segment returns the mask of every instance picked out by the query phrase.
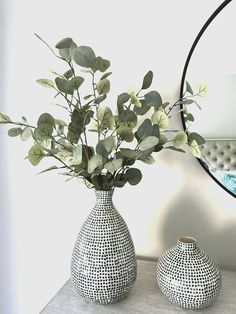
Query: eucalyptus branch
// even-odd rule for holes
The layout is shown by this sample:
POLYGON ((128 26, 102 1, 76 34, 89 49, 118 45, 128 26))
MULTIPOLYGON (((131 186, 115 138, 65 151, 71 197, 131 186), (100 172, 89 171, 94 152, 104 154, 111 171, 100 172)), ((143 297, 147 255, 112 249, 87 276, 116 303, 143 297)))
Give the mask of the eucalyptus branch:
POLYGON ((4 124, 11 124, 19 126, 31 127, 30 128, 36 129, 36 127, 25 123, 10 121, 6 121, 8 122, 0 122, 1 125, 1 123, 4 124))

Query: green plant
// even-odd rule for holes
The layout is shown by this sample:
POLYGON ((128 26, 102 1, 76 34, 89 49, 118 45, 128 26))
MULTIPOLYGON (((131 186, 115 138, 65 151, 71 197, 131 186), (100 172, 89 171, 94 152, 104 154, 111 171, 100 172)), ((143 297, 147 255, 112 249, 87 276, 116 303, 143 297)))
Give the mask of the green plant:
POLYGON ((182 104, 186 120, 193 120, 193 116, 187 112, 187 106, 196 103, 195 97, 200 95, 204 91, 200 89, 195 95, 188 82, 186 82, 186 91, 183 98, 178 100, 173 104, 163 101, 159 93, 154 90, 144 93, 152 84, 153 74, 150 70, 144 77, 141 88, 138 92, 133 90, 121 93, 117 98, 117 111, 114 115, 110 107, 103 105, 110 90, 110 82, 109 78, 112 73, 107 71, 110 66, 110 61, 96 55, 90 47, 84 46, 78 47, 71 38, 62 39, 56 46, 58 54, 40 37, 35 35, 46 44, 56 57, 60 59, 68 65, 68 69, 63 75, 53 72, 56 80, 44 79, 38 79, 38 83, 57 92, 55 97, 61 97, 62 102, 59 106, 69 114, 69 122, 55 118, 50 113, 44 113, 39 116, 36 126, 30 125, 24 116, 21 122, 15 122, 7 115, 0 113, 0 124, 13 124, 14 128, 8 129, 8 135, 12 137, 18 136, 24 141, 32 137, 34 143, 28 153, 28 159, 32 165, 37 166, 42 159, 51 157, 60 163, 42 171, 43 172, 61 169, 65 169, 65 174, 73 178, 82 179, 88 187, 100 190, 108 190, 118 187, 123 187, 127 182, 132 185, 138 184, 142 177, 141 171, 133 166, 135 162, 139 161, 149 164, 154 163, 153 153, 159 152, 164 149, 169 149, 184 153, 182 146, 187 144, 194 156, 200 157, 199 145, 205 142, 199 134, 169 129, 169 121, 174 114, 180 111, 178 107, 182 104), (88 76, 91 81, 91 93, 82 97, 80 89, 85 80, 83 76, 88 76), (98 140, 94 147, 89 144, 88 136, 92 131, 98 140), (77 66, 80 66, 80 75, 77 75, 77 66), (95 79, 100 73, 100 79, 95 79), (179 110, 173 110, 176 106, 179 110))

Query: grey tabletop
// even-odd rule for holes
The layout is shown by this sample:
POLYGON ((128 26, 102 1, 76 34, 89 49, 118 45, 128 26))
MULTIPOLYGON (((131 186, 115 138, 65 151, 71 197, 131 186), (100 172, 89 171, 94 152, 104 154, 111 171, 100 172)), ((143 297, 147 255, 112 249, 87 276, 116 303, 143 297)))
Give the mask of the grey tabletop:
MULTIPOLYGON (((144 261, 138 260, 138 274, 136 282, 132 290, 126 298, 114 304, 106 305, 99 305, 86 302, 75 292, 69 279, 46 307, 42 310, 41 314, 102 314, 115 314, 126 313, 130 314, 143 313, 149 314, 156 313, 164 314, 183 313, 189 313, 189 311, 178 308, 169 302, 162 294, 156 282, 156 262, 144 261)), ((201 313, 205 314, 209 313, 214 314, 236 314, 236 272, 228 271, 222 271, 222 279, 223 283, 220 295, 218 297, 212 305, 205 309, 193 311, 196 313, 201 313)))

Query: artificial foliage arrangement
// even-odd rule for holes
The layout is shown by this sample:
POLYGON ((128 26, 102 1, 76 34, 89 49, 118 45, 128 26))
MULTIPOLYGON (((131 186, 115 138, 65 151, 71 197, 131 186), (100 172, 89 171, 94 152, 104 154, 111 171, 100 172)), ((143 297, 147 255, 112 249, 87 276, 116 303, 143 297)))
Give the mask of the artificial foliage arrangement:
POLYGON ((193 132, 170 129, 170 122, 173 115, 183 110, 186 121, 193 121, 194 117, 188 112, 187 107, 192 104, 197 105, 196 98, 204 93, 204 88, 200 88, 195 94, 187 81, 183 99, 179 99, 173 104, 163 101, 161 95, 155 90, 147 91, 151 86, 153 78, 153 72, 149 71, 144 77, 139 91, 131 90, 119 94, 117 98, 117 109, 114 114, 111 108, 106 105, 107 96, 110 91, 110 77, 112 73, 107 71, 110 66, 110 62, 100 56, 96 56, 93 50, 87 46, 77 46, 72 38, 64 38, 56 44, 57 53, 39 36, 35 35, 50 49, 53 54, 68 66, 68 70, 61 74, 53 72, 55 79, 38 79, 37 82, 43 86, 51 89, 55 93, 54 98, 60 98, 60 107, 68 112, 68 121, 63 120, 48 113, 42 113, 38 119, 37 125, 33 125, 23 116, 21 122, 14 122, 7 114, 0 113, 0 123, 15 125, 7 131, 10 137, 20 137, 23 142, 32 138, 33 144, 28 153, 28 161, 36 167, 44 158, 53 158, 57 163, 42 171, 65 170, 63 174, 73 178, 82 179, 87 187, 105 191, 112 190, 116 187, 122 188, 126 183, 133 185, 138 184, 142 177, 141 171, 133 165, 139 161, 149 164, 156 162, 153 155, 164 149, 168 149, 183 153, 183 147, 188 146, 194 156, 200 157, 199 145, 204 144, 204 139, 198 134, 193 132), (86 83, 91 85, 91 93, 87 95, 81 95, 81 86, 86 83), (94 143, 95 139, 90 136, 96 137, 96 145, 90 145, 89 139, 94 143))

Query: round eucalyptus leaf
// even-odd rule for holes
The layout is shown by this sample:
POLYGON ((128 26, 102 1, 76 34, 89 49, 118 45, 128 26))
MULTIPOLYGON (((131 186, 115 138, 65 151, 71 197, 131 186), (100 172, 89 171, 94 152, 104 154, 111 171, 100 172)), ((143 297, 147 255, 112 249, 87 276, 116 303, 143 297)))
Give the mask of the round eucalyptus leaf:
POLYGON ((105 79, 100 80, 96 85, 97 90, 100 96, 102 94, 107 94, 110 90, 110 82, 109 80, 105 78, 105 79))
POLYGON ((72 91, 76 90, 81 86, 84 81, 84 78, 79 76, 77 76, 73 78, 67 82, 65 86, 66 90, 72 91))
POLYGON ((8 134, 10 137, 14 137, 18 136, 22 133, 22 129, 20 128, 12 128, 8 130, 8 134))
POLYGON ((144 151, 151 148, 155 146, 159 143, 159 139, 157 137, 153 136, 149 136, 145 138, 144 138, 139 145, 139 149, 142 151, 144 151))
POLYGON ((43 158, 45 155, 45 154, 41 145, 40 144, 36 144, 32 147, 31 148, 28 153, 28 158, 31 164, 35 166, 39 164, 39 163, 43 158))
POLYGON ((190 149, 192 153, 195 157, 200 158, 201 156, 201 152, 197 142, 194 138, 193 140, 190 140, 192 141, 188 143, 190 149))
POLYGON ((32 135, 32 131, 30 127, 25 127, 20 135, 22 141, 25 141, 29 139, 32 135))
POLYGON ((142 174, 140 170, 136 168, 129 168, 126 172, 126 174, 125 172, 126 178, 127 180, 130 185, 136 185, 140 182, 142 178, 142 174))
POLYGON ((115 138, 112 136, 110 136, 105 139, 104 140, 104 146, 107 152, 110 153, 113 149, 115 146, 115 138))
POLYGON ((206 142, 204 138, 199 134, 195 132, 191 132, 193 133, 188 134, 188 140, 190 141, 194 140, 199 144, 197 145, 201 145, 205 143, 206 142))
POLYGON ((163 129, 167 129, 169 124, 169 119, 165 112, 159 110, 155 112, 154 113, 151 118, 153 124, 157 124, 159 127, 159 128, 163 129))
POLYGON ((127 102, 130 98, 130 95, 127 93, 125 92, 119 95, 118 94, 117 103, 118 106, 122 105, 127 102))
POLYGON ((104 168, 108 170, 113 173, 114 172, 121 168, 122 166, 123 160, 121 159, 116 159, 111 161, 110 161, 104 165, 104 168))
POLYGON ((60 78, 61 77, 56 77, 55 80, 56 85, 59 91, 63 93, 73 95, 74 89, 69 86, 68 85, 68 80, 60 78))
POLYGON ((113 117, 112 112, 110 108, 105 106, 101 106, 98 110, 97 113, 97 119, 100 121, 105 121, 112 117, 112 115, 113 117))
POLYGON ((103 161, 102 156, 97 154, 98 155, 93 155, 89 161, 88 162, 88 173, 92 174, 91 173, 97 168, 100 168, 102 165, 103 161))
POLYGON ((188 138, 186 133, 183 131, 178 131, 174 136, 172 140, 173 141, 171 141, 174 146, 174 147, 178 148, 180 147, 187 142, 188 138))
POLYGON ((155 107, 156 109, 162 105, 162 99, 160 95, 157 91, 150 91, 150 92, 144 95, 145 101, 147 105, 151 107, 155 107))
POLYGON ((101 72, 105 72, 110 66, 110 61, 102 58, 103 57, 98 56, 100 57, 96 57, 94 67, 93 65, 94 71, 94 73, 97 69, 98 70, 101 72))
POLYGON ((96 57, 94 52, 91 47, 85 46, 81 46, 76 48, 75 47, 73 54, 73 58, 75 62, 76 63, 81 66, 86 68, 91 67, 93 66, 96 60, 96 57))
POLYGON ((72 38, 68 38, 70 37, 66 38, 65 38, 61 40, 57 43, 55 47, 58 49, 70 48, 73 41, 72 38))
POLYGON ((48 113, 44 113, 42 114, 41 114, 37 122, 38 127, 39 126, 43 124, 43 125, 47 124, 53 126, 54 126, 55 122, 54 118, 48 113))
POLYGON ((146 104, 145 100, 141 99, 140 102, 141 104, 141 108, 140 106, 136 106, 135 104, 134 108, 134 112, 138 115, 143 115, 147 113, 150 109, 151 107, 146 104))
POLYGON ((150 119, 145 119, 139 127, 137 131, 137 136, 139 140, 141 140, 148 136, 152 135, 152 124, 150 119))

